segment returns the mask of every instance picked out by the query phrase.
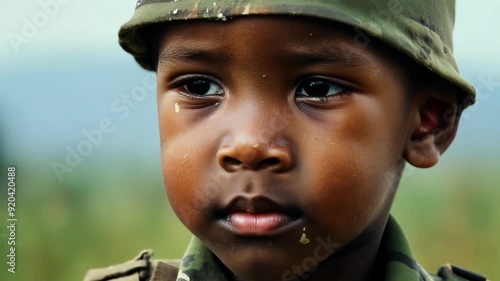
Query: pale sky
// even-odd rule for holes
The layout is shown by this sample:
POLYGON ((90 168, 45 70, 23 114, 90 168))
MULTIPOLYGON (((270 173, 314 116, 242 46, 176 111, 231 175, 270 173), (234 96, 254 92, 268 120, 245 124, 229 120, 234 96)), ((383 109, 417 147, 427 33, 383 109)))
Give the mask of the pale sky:
MULTIPOLYGON (((136 0, 108 1, 94 0, 20 0, 18 1, 3 1, 0 19, 0 62, 11 63, 27 59, 40 58, 46 55, 86 51, 91 52, 105 52, 113 55, 124 54, 116 51, 118 47, 116 41, 118 27, 132 15, 136 0), (36 19, 40 22, 33 37, 28 39, 27 44, 19 44, 17 54, 7 38, 10 33, 21 34, 23 28, 26 24, 26 19, 32 22, 36 19), (40 17, 40 13, 43 9, 41 3, 58 3, 54 13, 47 18, 40 17)), ((455 33, 455 52, 458 61, 471 60, 481 62, 489 62, 500 63, 500 35, 498 37, 500 1, 496 0, 457 0, 457 17, 455 33)))

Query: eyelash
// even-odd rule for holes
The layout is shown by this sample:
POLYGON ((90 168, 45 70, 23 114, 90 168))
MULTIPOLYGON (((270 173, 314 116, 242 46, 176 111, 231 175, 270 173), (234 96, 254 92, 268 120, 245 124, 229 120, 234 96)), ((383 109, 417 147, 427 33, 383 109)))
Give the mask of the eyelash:
MULTIPOLYGON (((324 103, 334 99, 343 98, 352 93, 351 87, 345 86, 345 83, 321 76, 308 76, 298 81, 294 91, 295 98, 302 102, 317 102, 324 103), (338 93, 330 94, 332 95, 319 96, 299 95, 298 92, 304 89, 307 85, 305 85, 306 82, 310 82, 309 87, 315 87, 321 84, 329 84, 330 90, 332 85, 338 89, 338 93), (311 84, 316 83, 316 86, 311 84)), ((192 99, 205 99, 223 96, 225 92, 224 88, 218 80, 206 75, 200 74, 191 74, 187 75, 181 76, 169 83, 171 89, 177 90, 182 95, 192 99), (215 94, 201 95, 190 93, 188 89, 186 88, 188 83, 193 82, 198 82, 203 81, 216 85, 221 89, 215 94)))
POLYGON ((191 74, 187 75, 180 76, 175 79, 169 83, 169 88, 177 91, 182 95, 191 99, 205 99, 209 97, 221 96, 225 93, 224 88, 219 84, 221 84, 218 80, 206 75, 200 74, 191 74), (188 93, 187 84, 191 82, 196 82, 198 81, 204 81, 215 84, 221 89, 219 94, 203 95, 199 95, 191 93, 188 93), (186 89, 180 89, 184 87, 186 89))
POLYGON ((329 78, 322 76, 307 76, 299 81, 296 88, 295 93, 296 98, 303 101, 314 101, 323 103, 329 101, 333 99, 344 98, 352 93, 352 89, 348 86, 347 87, 345 82, 340 82, 334 79, 329 78), (328 85, 329 89, 327 94, 323 96, 298 95, 298 92, 305 89, 306 86, 312 87, 328 85), (332 87, 338 90, 336 93, 328 95, 332 87), (309 82, 309 85, 306 83, 309 82))

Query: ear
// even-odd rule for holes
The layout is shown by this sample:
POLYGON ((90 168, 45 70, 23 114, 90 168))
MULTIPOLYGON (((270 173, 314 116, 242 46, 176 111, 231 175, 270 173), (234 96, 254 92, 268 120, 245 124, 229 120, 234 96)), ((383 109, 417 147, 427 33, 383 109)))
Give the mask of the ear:
POLYGON ((439 160, 440 155, 443 154, 452 142, 456 134, 460 117, 462 111, 457 102, 456 88, 452 85, 444 84, 440 84, 416 94, 412 108, 414 118, 413 127, 405 148, 404 156, 407 161, 415 167, 424 168, 428 168, 434 166, 439 160))

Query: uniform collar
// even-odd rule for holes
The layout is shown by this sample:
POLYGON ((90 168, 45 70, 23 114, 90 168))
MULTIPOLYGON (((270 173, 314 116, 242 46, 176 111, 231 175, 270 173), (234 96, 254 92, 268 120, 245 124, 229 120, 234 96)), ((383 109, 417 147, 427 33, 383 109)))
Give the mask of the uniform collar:
POLYGON ((180 265, 176 281, 228 281, 228 280, 223 271, 222 265, 217 260, 213 253, 198 239, 193 236, 183 257, 180 265))
POLYGON ((417 262, 414 256, 408 241, 400 226, 392 216, 390 216, 386 225, 379 250, 381 255, 384 257, 385 269, 385 281, 397 281, 401 280, 414 281, 433 281, 433 279, 417 262))

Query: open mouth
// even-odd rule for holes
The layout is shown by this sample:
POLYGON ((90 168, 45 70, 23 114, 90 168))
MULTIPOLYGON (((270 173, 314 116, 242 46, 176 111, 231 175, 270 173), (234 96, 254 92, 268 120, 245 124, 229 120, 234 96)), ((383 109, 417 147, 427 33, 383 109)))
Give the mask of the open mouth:
POLYGON ((237 197, 220 213, 219 221, 222 226, 235 234, 245 236, 270 236, 277 235, 297 226, 302 223, 300 213, 297 208, 289 207, 280 204, 270 199, 263 197, 255 197, 251 198, 237 197))

